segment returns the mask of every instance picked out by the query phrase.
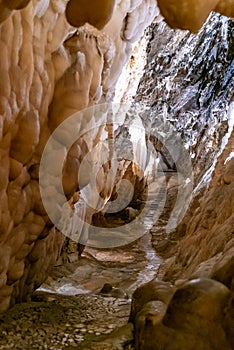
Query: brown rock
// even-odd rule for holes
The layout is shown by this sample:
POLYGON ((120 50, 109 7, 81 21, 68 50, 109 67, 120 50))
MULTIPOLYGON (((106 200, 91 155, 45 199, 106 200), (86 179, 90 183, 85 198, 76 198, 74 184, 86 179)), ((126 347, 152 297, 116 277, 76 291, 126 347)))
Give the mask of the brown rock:
POLYGON ((223 179, 224 183, 228 185, 232 183, 233 181, 234 183, 234 159, 231 159, 227 164, 225 168, 225 171, 223 175, 223 179))
POLYGON ((8 8, 2 3, 0 3, 0 23, 4 21, 10 16, 12 11, 8 8))
MULTIPOLYGON (((203 318, 207 320, 214 321, 218 318, 222 318, 222 311, 230 295, 230 291, 227 287, 220 283, 211 279, 202 278, 187 282, 175 292, 171 301, 168 306, 166 314, 162 322, 169 327, 178 328, 182 327, 186 328, 190 328, 196 327, 193 316, 194 314, 198 319, 203 318)), ((199 329, 199 322, 197 326, 199 329)))
POLYGON ((209 279, 199 279, 188 282, 176 291, 169 305, 163 318, 151 316, 146 317, 145 321, 141 326, 139 323, 138 336, 140 333, 140 340, 136 349, 147 350, 193 350, 197 349, 212 350, 218 350, 220 349, 231 350, 232 348, 225 333, 223 325, 223 310, 227 303, 230 296, 230 292, 227 287, 216 281, 209 279))
POLYGON ((224 254, 221 259, 213 266, 213 270, 210 277, 222 283, 228 287, 231 288, 232 286, 232 282, 234 278, 234 248, 231 248, 231 249, 225 252, 225 256, 224 254))
POLYGON ((22 163, 21 163, 16 160, 12 158, 10 158, 10 172, 9 176, 10 180, 14 180, 16 178, 21 174, 23 166, 22 163))
POLYGON ((94 2, 91 0, 70 0, 67 5, 66 12, 66 16, 68 21, 72 26, 79 27, 83 26, 87 22, 92 25, 98 29, 102 29, 105 25, 111 18, 115 2, 114 0, 98 0, 94 2))
POLYGON ((218 3, 218 0, 209 0, 205 2, 202 0, 197 1, 195 0, 184 0, 180 1, 174 0, 159 0, 158 5, 160 9, 161 14, 165 17, 167 23, 173 28, 187 29, 193 32, 197 32, 201 27, 204 23, 208 17, 211 11, 215 8, 218 3))
POLYGON ((35 111, 31 111, 26 113, 21 113, 18 119, 19 127, 18 132, 16 136, 12 142, 11 149, 10 153, 12 158, 24 164, 31 159, 34 150, 39 140, 39 136, 40 128, 38 113, 35 111), (24 141, 27 140, 27 143, 24 141))
POLYGON ((231 296, 229 299, 227 306, 224 311, 224 317, 223 326, 225 330, 227 337, 231 345, 232 349, 234 349, 234 293, 232 292, 231 296))
POLYGON ((157 300, 162 302, 166 304, 166 306, 169 302, 173 294, 174 290, 174 288, 170 283, 156 280, 153 280, 141 286, 134 292, 132 297, 131 312, 129 320, 131 322, 133 322, 137 314, 143 307, 148 302, 157 300))
POLYGON ((144 340, 144 331, 146 324, 150 324, 148 323, 154 324, 158 323, 163 317, 166 311, 166 306, 163 302, 159 301, 151 301, 147 303, 146 303, 141 310, 136 315, 136 317, 134 323, 134 333, 135 345, 136 349, 141 349, 143 345, 144 340))
POLYGON ((14 9, 18 10, 23 8, 27 6, 31 0, 2 0, 2 2, 4 5, 5 6, 9 9, 14 10, 14 9))
POLYGON ((16 260, 13 265, 12 265, 8 271, 7 276, 8 283, 9 285, 15 282, 20 279, 23 275, 25 266, 24 260, 18 261, 16 260))
POLYGON ((234 1, 232 0, 219 0, 219 1, 215 9, 214 10, 222 14, 223 15, 230 17, 234 17, 234 1))

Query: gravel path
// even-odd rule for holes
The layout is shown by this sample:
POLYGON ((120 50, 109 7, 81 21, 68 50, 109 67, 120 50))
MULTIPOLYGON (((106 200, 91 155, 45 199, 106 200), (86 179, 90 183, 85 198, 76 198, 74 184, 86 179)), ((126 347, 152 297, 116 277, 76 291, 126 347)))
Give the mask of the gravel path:
POLYGON ((0 317, 0 330, 1 334, 0 343, 0 349, 29 350, 33 349, 42 350, 54 350, 73 349, 86 350, 93 349, 97 350, 120 349, 131 349, 130 343, 132 338, 132 330, 131 325, 127 323, 130 311, 130 300, 103 297, 98 295, 88 295, 66 296, 41 292, 36 292, 33 297, 33 301, 16 305, 4 315, 0 317))

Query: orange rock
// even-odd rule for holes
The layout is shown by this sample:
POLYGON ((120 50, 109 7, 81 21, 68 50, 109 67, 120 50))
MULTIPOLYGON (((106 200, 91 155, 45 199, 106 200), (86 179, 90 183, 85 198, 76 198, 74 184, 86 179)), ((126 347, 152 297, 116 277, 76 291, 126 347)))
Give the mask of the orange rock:
POLYGON ((90 0, 70 0, 67 5, 66 10, 66 17, 68 21, 72 26, 79 27, 83 26, 85 23, 89 23, 98 29, 102 29, 107 23, 110 19, 112 15, 115 2, 114 0, 98 0, 94 1, 90 0))
POLYGON ((9 176, 10 180, 14 180, 15 179, 21 174, 23 167, 23 165, 19 162, 16 160, 12 158, 10 158, 10 172, 9 176))
POLYGON ((64 167, 63 172, 63 180, 62 178, 64 192, 69 198, 73 195, 77 188, 78 184, 78 178, 79 160, 75 157, 68 157, 68 158, 64 167))
POLYGON ((158 0, 158 5, 160 9, 161 14, 165 17, 166 22, 173 28, 177 28, 190 30, 192 32, 196 33, 202 26, 205 22, 209 15, 212 10, 214 10, 218 3, 218 0, 206 0, 208 1, 200 0, 183 0, 179 1, 175 0, 158 0))
POLYGON ((22 276, 24 272, 24 269, 25 265, 24 260, 20 260, 22 261, 17 261, 12 265, 8 271, 7 275, 8 283, 9 284, 10 284, 20 279, 22 276))
POLYGON ((10 15, 12 11, 1 3, 0 6, 0 23, 6 20, 10 15))
POLYGON ((31 111, 24 114, 23 112, 18 118, 19 125, 19 129, 17 134, 15 138, 13 139, 11 149, 10 151, 11 157, 24 164, 29 161, 37 144, 39 140, 39 134, 40 130, 39 119, 38 113, 35 111, 31 111), (27 142, 24 141, 27 140, 27 142))
POLYGON ((6 8, 13 10, 15 9, 18 10, 23 8, 27 6, 31 0, 2 0, 2 2, 6 8))
POLYGON ((215 11, 221 13, 223 15, 230 17, 234 17, 234 0, 220 0, 217 5, 215 9, 215 11))

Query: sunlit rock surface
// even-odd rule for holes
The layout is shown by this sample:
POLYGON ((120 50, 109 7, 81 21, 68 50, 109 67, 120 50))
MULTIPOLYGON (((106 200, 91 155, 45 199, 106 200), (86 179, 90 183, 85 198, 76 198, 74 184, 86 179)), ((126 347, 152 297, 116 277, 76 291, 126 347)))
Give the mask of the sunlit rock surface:
POLYGON ((214 167, 216 157, 224 147, 233 125, 232 113, 229 107, 233 96, 233 87, 234 83, 233 72, 233 31, 234 25, 232 20, 214 14, 199 34, 193 35, 185 31, 173 31, 159 17, 149 31, 149 40, 146 70, 138 90, 135 100, 144 102, 151 107, 151 127, 162 113, 168 121, 180 134, 185 146, 189 150, 192 160, 196 186, 208 169, 210 176, 214 167))

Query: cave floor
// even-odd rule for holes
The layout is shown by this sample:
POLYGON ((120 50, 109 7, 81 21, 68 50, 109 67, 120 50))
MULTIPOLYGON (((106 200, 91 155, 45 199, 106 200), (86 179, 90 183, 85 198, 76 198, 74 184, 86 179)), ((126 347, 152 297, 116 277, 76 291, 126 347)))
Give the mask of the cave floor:
MULTIPOLYGON (((14 306, 10 310, 0 317, 0 350, 10 349, 19 350, 57 350, 72 349, 87 350, 91 349, 100 350, 122 350, 133 349, 133 344, 132 324, 127 322, 130 314, 132 293, 141 285, 151 280, 157 275, 160 264, 162 260, 158 255, 164 256, 170 242, 164 232, 167 217, 171 209, 171 200, 165 203, 164 211, 154 227, 138 240, 126 246, 113 249, 104 249, 86 248, 79 260, 55 267, 51 270, 48 278, 41 288, 34 293, 31 300, 14 306), (104 295, 99 293, 106 282, 113 286, 112 291, 104 295), (156 245, 160 248, 157 253, 155 249, 156 245)), ((174 198, 176 193, 173 193, 169 198, 174 198)))
POLYGON ((40 289, 33 294, 31 301, 16 305, 0 318, 0 331, 2 335, 0 341, 0 349, 35 349, 39 350, 88 349, 104 350, 113 349, 132 349, 132 324, 127 323, 130 313, 132 292, 140 285, 152 279, 155 275, 160 264, 160 260, 156 255, 151 243, 151 236, 149 232, 140 239, 124 248, 120 248, 113 250, 97 250, 93 248, 87 248, 79 262, 69 263, 52 269, 50 276, 40 289), (99 292, 105 283, 111 283, 118 295, 114 297, 111 293, 104 295, 99 292))
POLYGON ((131 349, 130 344, 132 337, 132 329, 131 324, 127 324, 128 318, 130 311, 130 300, 111 298, 107 298, 96 295, 84 295, 68 296, 42 292, 38 292, 34 294, 33 299, 38 301, 33 301, 16 305, 8 312, 0 318, 0 330, 1 334, 0 345, 0 349, 33 349, 42 350, 46 349, 50 350, 75 349, 123 349, 125 344, 125 349, 131 349))

